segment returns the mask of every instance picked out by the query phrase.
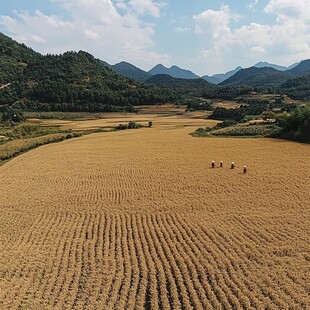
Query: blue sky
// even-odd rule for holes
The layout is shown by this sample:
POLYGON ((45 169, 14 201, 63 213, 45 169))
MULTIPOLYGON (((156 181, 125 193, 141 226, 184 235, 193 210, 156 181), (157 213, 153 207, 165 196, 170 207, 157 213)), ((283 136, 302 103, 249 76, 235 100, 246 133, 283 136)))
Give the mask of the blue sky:
POLYGON ((199 75, 221 73, 233 69, 239 65, 249 67, 260 61, 266 61, 286 66, 301 60, 310 58, 310 0, 228 0, 224 1, 210 0, 41 0, 1 0, 0 15, 0 31, 44 54, 49 53, 62 53, 69 50, 85 50, 97 57, 112 64, 122 61, 127 61, 147 71, 160 62, 168 67, 175 65, 191 70, 199 75))

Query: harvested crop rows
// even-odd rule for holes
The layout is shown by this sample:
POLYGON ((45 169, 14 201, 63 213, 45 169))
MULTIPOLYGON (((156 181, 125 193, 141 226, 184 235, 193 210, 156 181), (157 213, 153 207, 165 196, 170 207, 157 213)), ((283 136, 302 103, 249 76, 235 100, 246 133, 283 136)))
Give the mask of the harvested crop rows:
POLYGON ((190 137, 188 129, 145 129, 111 133, 99 133, 38 148, 14 159, 0 168, 1 199, 0 204, 0 309, 7 309, 259 309, 306 309, 310 307, 310 205, 310 148, 306 145, 268 139, 202 139, 190 137), (224 168, 210 169, 210 160, 224 160, 224 168), (231 160, 237 164, 235 170, 230 170, 228 165, 231 160), (247 175, 241 174, 244 163, 249 167, 247 175))

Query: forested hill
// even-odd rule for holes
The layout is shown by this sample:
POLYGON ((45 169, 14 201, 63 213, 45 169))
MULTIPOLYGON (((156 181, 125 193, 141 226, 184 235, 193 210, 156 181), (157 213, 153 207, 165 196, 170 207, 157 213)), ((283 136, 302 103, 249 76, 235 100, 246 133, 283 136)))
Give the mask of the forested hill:
POLYGON ((201 78, 193 79, 174 78, 169 75, 165 74, 158 74, 151 77, 145 81, 145 83, 161 87, 170 89, 176 91, 182 95, 199 96, 197 97, 203 96, 204 93, 208 93, 218 88, 216 85, 212 84, 201 78))
POLYGON ((308 60, 304 60, 301 62, 296 66, 289 70, 290 73, 294 75, 301 75, 299 76, 306 75, 310 75, 310 59, 306 59, 308 60))
POLYGON ((0 105, 7 104, 27 110, 78 111, 99 111, 130 110, 133 105, 159 103, 174 100, 176 96, 172 91, 138 83, 132 79, 122 77, 106 66, 102 62, 86 52, 67 52, 62 55, 41 55, 26 47, 1 34, 0 39, 0 59, 1 85, 11 83, 10 85, 0 90, 0 105))
POLYGON ((289 78, 293 75, 288 72, 279 71, 273 68, 267 67, 259 68, 253 67, 249 67, 251 68, 242 69, 219 85, 232 86, 247 85, 252 87, 256 87, 260 88, 265 89, 269 87, 277 87, 287 80, 289 78))
POLYGON ((123 61, 114 65, 110 65, 110 68, 120 75, 130 78, 132 78, 140 82, 143 82, 150 77, 151 77, 151 74, 145 71, 140 69, 133 65, 129 63, 123 61))
POLYGON ((27 47, 23 44, 20 44, 8 37, 4 35, 0 32, 0 85, 9 83, 13 81, 22 76, 24 68, 26 67, 28 63, 34 61, 41 56, 40 54, 27 47))

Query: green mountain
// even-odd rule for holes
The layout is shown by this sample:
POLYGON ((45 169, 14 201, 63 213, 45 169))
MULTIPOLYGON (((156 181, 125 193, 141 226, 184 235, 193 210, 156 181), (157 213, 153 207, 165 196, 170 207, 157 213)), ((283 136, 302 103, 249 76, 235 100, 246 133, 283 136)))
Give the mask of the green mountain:
POLYGON ((175 78, 169 75, 165 74, 159 74, 151 77, 145 81, 145 83, 161 87, 170 89, 182 95, 195 96, 201 96, 205 93, 212 91, 218 87, 200 78, 196 79, 191 79, 175 78))
POLYGON ((151 74, 127 62, 123 62, 125 61, 109 66, 116 72, 120 75, 130 78, 132 78, 137 81, 142 82, 143 82, 149 78, 150 76, 151 78, 151 74))
POLYGON ((173 66, 169 68, 166 67, 161 64, 158 64, 147 73, 151 73, 149 74, 154 75, 162 74, 169 75, 172 77, 176 78, 191 79, 196 79, 200 77, 192 72, 192 71, 180 68, 181 67, 173 66))
POLYGON ((306 59, 308 60, 304 60, 301 62, 299 64, 288 71, 289 72, 294 75, 310 75, 310 59, 306 59))
POLYGON ((202 78, 211 83, 215 84, 219 84, 235 74, 236 73, 242 69, 242 67, 238 66, 238 67, 232 70, 222 74, 217 74, 210 76, 207 75, 203 76, 202 77, 202 78))
POLYGON ((283 66, 275 64, 273 64, 266 62, 259 62, 255 64, 254 67, 259 68, 268 67, 273 68, 279 71, 285 71, 289 69, 288 67, 283 66))
POLYGON ((262 88, 277 87, 283 83, 292 76, 289 72, 282 72, 270 67, 263 67, 261 68, 251 67, 246 69, 242 69, 232 76, 220 84, 221 85, 230 86, 234 86, 245 85, 253 87, 262 88))
POLYGON ((290 98, 294 99, 305 100, 310 101, 310 74, 308 75, 300 76, 291 78, 282 84, 281 84, 279 88, 282 93, 287 94, 290 98))
POLYGON ((1 34, 0 38, 1 84, 12 83, 6 87, 0 90, 0 104, 12 104, 25 110, 80 111, 99 111, 130 110, 133 105, 162 103, 172 100, 176 97, 171 91, 141 84, 133 80, 120 76, 91 55, 85 52, 67 52, 62 55, 51 55, 43 56, 1 34))

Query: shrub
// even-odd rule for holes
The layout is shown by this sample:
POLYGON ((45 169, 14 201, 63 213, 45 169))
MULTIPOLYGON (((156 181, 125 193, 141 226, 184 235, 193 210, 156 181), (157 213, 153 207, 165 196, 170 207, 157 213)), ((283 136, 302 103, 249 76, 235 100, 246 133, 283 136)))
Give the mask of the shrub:
POLYGON ((119 124, 115 129, 116 130, 134 129, 138 129, 138 128, 142 127, 142 125, 132 121, 130 121, 127 125, 123 124, 119 124))

